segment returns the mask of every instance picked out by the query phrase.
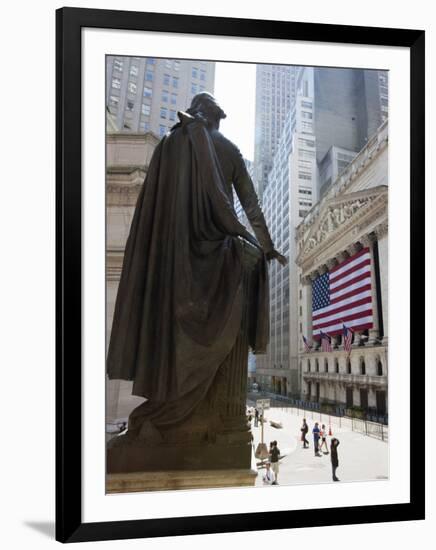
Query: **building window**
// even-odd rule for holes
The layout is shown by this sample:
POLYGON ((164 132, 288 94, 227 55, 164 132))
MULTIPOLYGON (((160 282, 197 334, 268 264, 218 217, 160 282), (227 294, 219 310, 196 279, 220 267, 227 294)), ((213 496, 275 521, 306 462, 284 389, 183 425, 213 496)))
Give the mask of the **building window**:
POLYGON ((155 59, 153 58, 147 58, 147 63, 153 65, 155 64, 155 59))
POLYGON ((365 362, 363 357, 361 357, 360 360, 360 373, 361 375, 365 375, 366 373, 366 367, 365 362))
POLYGON ((170 110, 170 114, 169 116, 170 120, 175 121, 176 119, 176 111, 172 110, 170 110))
POLYGON ((140 131, 145 132, 147 132, 148 131, 150 126, 149 123, 144 121, 140 123, 140 131))
POLYGON ((192 69, 192 78, 196 78, 197 80, 198 76, 198 68, 194 67, 192 69))
POLYGON ((383 367, 382 363, 379 358, 377 361, 377 375, 379 376, 383 376, 383 367))
POLYGON ((303 111, 301 113, 302 118, 308 119, 312 119, 313 117, 311 112, 303 111))
POLYGON ((132 101, 127 101, 126 106, 126 110, 132 112, 134 108, 134 102, 132 101))
POLYGON ((114 69, 119 71, 120 72, 124 71, 123 70, 123 61, 119 60, 115 60, 113 66, 114 69))
POLYGON ((130 75, 133 76, 137 76, 138 74, 138 67, 135 65, 131 65, 130 70, 130 75))
POLYGON ((315 361, 316 372, 319 372, 319 362, 317 358, 315 361))
POLYGON ((115 96, 111 95, 110 98, 110 105, 114 106, 118 106, 119 102, 119 98, 115 96))
POLYGON ((165 135, 166 131, 166 126, 162 125, 160 125, 159 128, 159 133, 160 137, 163 137, 165 135))
POLYGON ((167 108, 162 107, 160 110, 160 117, 164 119, 168 118, 167 117, 167 112, 168 112, 167 108))
POLYGON ((195 95, 195 93, 196 95, 198 91, 198 87, 197 84, 193 83, 192 82, 191 89, 191 93, 195 95))
POLYGON ((146 104, 142 104, 141 110, 142 114, 147 116, 150 115, 150 111, 151 109, 150 105, 146 104))
POLYGON ((121 85, 121 80, 118 78, 113 78, 112 81, 112 88, 119 89, 120 89, 121 85))
POLYGON ((347 358, 346 368, 347 370, 347 374, 351 374, 351 362, 349 358, 347 358))
POLYGON ((302 107, 307 108, 312 108, 312 102, 306 101, 302 101, 301 104, 302 107))
POLYGON ((163 83, 165 86, 169 86, 170 84, 170 75, 166 74, 164 74, 163 79, 163 83))
POLYGON ((136 84, 132 82, 129 82, 128 85, 128 91, 133 94, 136 94, 137 88, 136 84))
MULTIPOLYGON (((299 172, 298 175, 299 179, 308 180, 310 181, 312 178, 311 174, 310 174, 303 172, 299 172)), ((306 193, 308 192, 302 191, 299 192, 306 193)), ((310 193, 311 195, 311 192, 310 193)))
POLYGON ((309 359, 307 364, 308 366, 308 372, 311 372, 311 362, 309 359))
POLYGON ((174 88, 178 88, 179 78, 177 77, 173 77, 172 81, 173 85, 174 88))
POLYGON ((205 81, 206 79, 206 71, 202 69, 200 72, 200 80, 205 81))
POLYGON ((174 62, 174 70, 179 71, 180 67, 180 61, 176 60, 174 62))
POLYGON ((143 96, 147 98, 151 98, 152 96, 152 88, 145 86, 143 92, 143 96))
POLYGON ((305 146, 310 147, 314 147, 315 145, 315 141, 313 140, 303 138, 299 138, 298 141, 299 144, 305 146))
POLYGON ((177 94, 173 93, 171 95, 171 104, 176 105, 177 103, 177 94))
POLYGON ((167 59, 166 61, 165 59, 165 64, 166 68, 171 68, 172 62, 171 64, 171 60, 167 59))
POLYGON ((149 70, 147 70, 146 73, 146 81, 153 81, 153 72, 149 70))
POLYGON ((169 95, 167 91, 163 91, 162 94, 162 102, 163 102, 167 103, 169 100, 169 95))
POLYGON ((334 362, 335 366, 335 372, 338 373, 339 373, 339 363, 337 357, 334 362))

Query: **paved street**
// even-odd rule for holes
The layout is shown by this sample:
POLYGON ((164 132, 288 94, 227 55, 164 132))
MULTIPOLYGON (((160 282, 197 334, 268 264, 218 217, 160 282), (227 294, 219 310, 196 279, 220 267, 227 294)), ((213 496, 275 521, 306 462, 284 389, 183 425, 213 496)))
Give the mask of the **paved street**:
MULTIPOLYGON (((328 429, 328 416, 313 412, 306 412, 306 419, 309 426, 309 433, 307 437, 310 445, 309 449, 302 449, 300 438, 300 428, 302 423, 303 413, 296 409, 275 407, 265 411, 266 421, 264 427, 264 441, 269 449, 270 441, 277 440, 281 455, 286 455, 280 461, 280 469, 278 480, 280 485, 332 482, 330 456, 315 457, 311 432, 315 421, 325 423, 328 429), (283 429, 274 428, 270 424, 270 420, 282 423, 283 429)), ((337 475, 342 482, 384 479, 388 478, 388 443, 353 431, 343 421, 339 427, 339 420, 333 417, 331 426, 333 435, 341 441, 338 448, 339 464, 337 475)), ((255 427, 252 420, 252 431, 254 438, 254 448, 256 449, 261 437, 261 426, 255 427)), ((256 486, 261 486, 264 469, 260 468, 256 486)), ((256 461, 253 454, 253 469, 256 461)), ((328 442, 330 448, 330 436, 328 442)))

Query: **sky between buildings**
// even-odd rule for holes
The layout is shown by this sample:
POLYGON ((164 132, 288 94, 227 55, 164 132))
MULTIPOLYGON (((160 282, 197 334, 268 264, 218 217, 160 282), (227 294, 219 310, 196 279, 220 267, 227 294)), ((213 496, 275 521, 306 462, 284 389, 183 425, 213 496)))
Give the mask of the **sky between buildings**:
POLYGON ((215 89, 214 95, 228 117, 221 122, 220 129, 225 136, 237 145, 246 159, 253 160, 254 156, 255 99, 256 75, 256 64, 216 62, 215 89))

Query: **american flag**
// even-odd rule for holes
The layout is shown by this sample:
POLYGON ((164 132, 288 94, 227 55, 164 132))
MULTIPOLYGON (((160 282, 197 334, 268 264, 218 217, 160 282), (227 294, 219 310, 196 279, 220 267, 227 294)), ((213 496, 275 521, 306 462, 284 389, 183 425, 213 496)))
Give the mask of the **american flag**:
POLYGON ((303 339, 305 348, 305 352, 310 352, 312 348, 312 344, 309 344, 305 336, 303 334, 303 339))
POLYGON ((355 331, 373 328, 370 252, 368 248, 364 248, 357 253, 317 278, 312 283, 312 319, 313 337, 319 340, 322 331, 334 336, 342 333, 344 323, 355 331))
POLYGON ((348 328, 344 323, 343 328, 343 345, 345 352, 346 350, 349 356, 351 352, 353 334, 353 330, 350 328, 348 328))
POLYGON ((331 340, 330 336, 322 331, 320 331, 321 341, 321 345, 322 351, 326 352, 330 352, 332 351, 331 340))

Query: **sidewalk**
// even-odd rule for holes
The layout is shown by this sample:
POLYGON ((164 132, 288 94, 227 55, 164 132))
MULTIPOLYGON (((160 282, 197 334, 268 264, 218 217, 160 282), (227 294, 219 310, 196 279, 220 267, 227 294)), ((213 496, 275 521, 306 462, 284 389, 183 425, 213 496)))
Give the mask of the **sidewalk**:
MULTIPOLYGON (((304 484, 332 482, 330 455, 314 456, 313 439, 311 433, 315 421, 320 421, 319 413, 308 414, 306 418, 309 428, 308 440, 310 445, 308 449, 302 449, 300 428, 302 423, 302 411, 299 416, 294 409, 274 407, 265 411, 266 421, 264 425, 264 441, 269 449, 270 441, 277 440, 281 455, 286 455, 280 461, 280 469, 278 480, 280 485, 304 484), (282 423, 283 429, 278 429, 270 426, 270 420, 282 423)), ((332 426, 333 437, 337 437, 340 442, 338 449, 339 464, 337 475, 341 482, 360 481, 382 479, 388 479, 388 456, 389 449, 387 443, 352 431, 348 426, 340 426, 335 422, 332 426)), ((260 441, 261 431, 260 422, 256 429, 252 421, 252 429, 255 450, 260 441)), ((256 486, 262 486, 262 476, 264 471, 262 467, 256 480, 256 486)), ((322 415, 322 421, 328 430, 328 415, 322 415)), ((253 453, 253 468, 256 469, 256 460, 253 453)), ((330 449, 330 436, 327 440, 330 449)))

